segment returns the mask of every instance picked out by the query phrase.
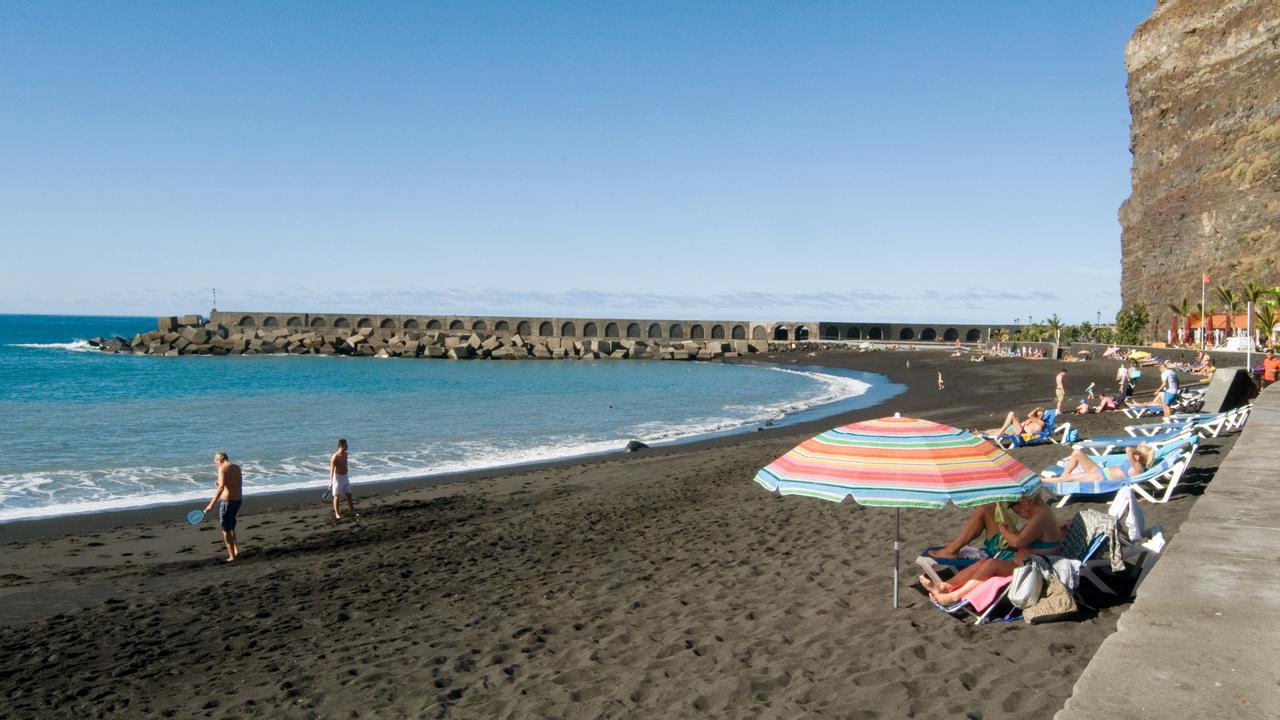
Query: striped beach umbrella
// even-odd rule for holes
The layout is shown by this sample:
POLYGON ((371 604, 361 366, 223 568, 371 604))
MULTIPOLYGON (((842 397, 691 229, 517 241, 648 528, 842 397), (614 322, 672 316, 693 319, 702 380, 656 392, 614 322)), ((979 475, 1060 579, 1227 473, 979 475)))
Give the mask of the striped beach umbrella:
MULTIPOLYGON (((1000 501, 1013 502, 1039 487, 1039 477, 1003 450, 972 433, 935 422, 897 415, 833 428, 807 440, 756 473, 755 481, 765 488, 783 495, 805 495, 839 503, 848 497, 864 506, 942 508, 949 502, 965 508, 1000 501)), ((897 532, 899 518, 895 517, 894 604, 897 608, 900 542, 897 532)))

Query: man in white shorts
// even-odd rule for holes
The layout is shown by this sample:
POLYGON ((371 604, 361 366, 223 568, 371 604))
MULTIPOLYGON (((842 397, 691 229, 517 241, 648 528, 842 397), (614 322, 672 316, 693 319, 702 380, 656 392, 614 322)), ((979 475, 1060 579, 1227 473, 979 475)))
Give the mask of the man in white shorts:
POLYGON ((350 514, 358 517, 354 507, 348 472, 348 447, 346 438, 340 438, 337 442, 337 451, 331 456, 330 467, 331 480, 330 487, 332 498, 332 507, 335 520, 342 519, 339 506, 341 498, 345 497, 350 514))

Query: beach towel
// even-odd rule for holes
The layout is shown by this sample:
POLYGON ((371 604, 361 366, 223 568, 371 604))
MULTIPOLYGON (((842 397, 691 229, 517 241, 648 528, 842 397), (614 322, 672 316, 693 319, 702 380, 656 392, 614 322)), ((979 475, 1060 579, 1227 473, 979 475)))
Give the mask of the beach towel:
POLYGON ((978 613, 983 612, 1002 596, 1003 590, 1012 580, 1012 576, 1000 576, 989 578, 978 585, 963 596, 978 613))

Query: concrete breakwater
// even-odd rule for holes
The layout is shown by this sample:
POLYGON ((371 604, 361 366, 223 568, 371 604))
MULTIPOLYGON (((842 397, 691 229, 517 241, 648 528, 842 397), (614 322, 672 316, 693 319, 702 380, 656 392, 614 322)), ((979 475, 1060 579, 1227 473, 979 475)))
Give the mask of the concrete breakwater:
POLYGON ((768 350, 767 340, 726 339, 638 338, 628 337, 524 336, 518 332, 457 328, 448 330, 358 327, 311 327, 227 325, 193 316, 159 318, 157 329, 127 338, 95 338, 88 343, 106 352, 171 356, 190 355, 251 355, 272 354, 475 359, 645 358, 659 360, 707 360, 733 357, 768 350))

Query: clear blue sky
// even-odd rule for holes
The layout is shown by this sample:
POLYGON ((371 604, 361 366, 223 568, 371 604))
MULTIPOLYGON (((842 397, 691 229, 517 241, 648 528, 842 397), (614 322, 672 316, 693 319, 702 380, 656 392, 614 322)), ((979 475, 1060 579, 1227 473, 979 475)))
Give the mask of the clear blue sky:
POLYGON ((1081 3, 787 2, 125 3, 3 3, 0 9, 0 312, 155 314, 208 311, 213 286, 221 308, 836 320, 1007 322, 1057 313, 1072 322, 1112 316, 1119 304, 1119 206, 1129 193, 1128 111, 1122 51, 1131 32, 1153 9, 1153 0, 1102 0, 1081 3))

